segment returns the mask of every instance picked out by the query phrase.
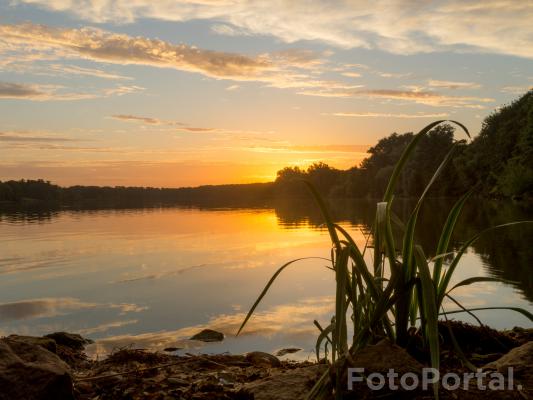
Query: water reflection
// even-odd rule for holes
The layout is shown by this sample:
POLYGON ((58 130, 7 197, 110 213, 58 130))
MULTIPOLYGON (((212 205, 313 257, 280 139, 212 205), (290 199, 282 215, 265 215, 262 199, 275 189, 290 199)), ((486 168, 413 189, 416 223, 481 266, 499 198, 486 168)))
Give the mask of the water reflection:
MULTIPOLYGON (((78 332, 97 340, 93 352, 101 354, 115 347, 132 343, 147 348, 183 347, 200 351, 223 351, 240 352, 254 350, 270 351, 283 347, 299 347, 312 351, 316 334, 313 319, 327 325, 333 311, 330 297, 334 291, 334 277, 319 260, 307 261, 285 270, 262 303, 243 336, 237 339, 233 337, 248 308, 277 268, 289 260, 301 257, 324 257, 329 255, 330 243, 320 212, 312 201, 299 200, 295 202, 277 202, 262 208, 168 207, 78 210, 0 210, 0 334, 14 333, 40 335, 59 330, 78 332), (187 339, 202 328, 217 329, 229 337, 221 344, 202 345, 187 339)), ((494 232, 480 239, 465 255, 458 270, 458 279, 487 274, 518 282, 513 286, 488 283, 462 288, 455 295, 467 306, 521 306, 530 309, 533 298, 533 279, 531 274, 533 227, 520 226, 494 232)), ((513 220, 532 219, 532 211, 509 203, 484 202, 481 207, 473 200, 465 209, 453 241, 454 248, 486 227, 513 220)), ((374 202, 342 200, 331 203, 333 217, 350 231, 358 244, 363 245, 372 225, 375 209, 374 202)), ((430 200, 422 209, 416 237, 431 255, 452 202, 444 200, 430 200)), ((487 324, 502 328, 527 324, 523 317, 493 312, 482 317, 487 324)), ((397 199, 394 212, 403 219, 407 219, 414 203, 397 199)))
MULTIPOLYGON (((473 244, 472 250, 479 255, 489 275, 495 277, 516 282, 515 287, 532 303, 533 301, 533 232, 533 225, 520 225, 489 232, 473 244)), ((485 201, 481 204, 475 199, 471 199, 466 205, 456 227, 451 246, 457 251, 461 244, 488 227, 515 221, 533 220, 533 210, 529 207, 516 203, 500 201, 485 201)), ((433 256, 441 233, 441 229, 453 204, 453 199, 428 199, 422 208, 416 233, 416 239, 426 251, 428 256, 433 256)), ((317 206, 310 202, 286 203, 276 204, 275 211, 280 225, 290 230, 305 226, 323 230, 323 220, 317 206)), ((366 234, 371 230, 375 213, 375 203, 361 200, 338 200, 329 203, 334 220, 348 224, 354 227, 361 227, 366 234)), ((397 199, 394 204, 394 211, 403 221, 407 220, 415 204, 414 201, 397 199)), ((400 243, 401 236, 398 234, 396 243, 400 243)))

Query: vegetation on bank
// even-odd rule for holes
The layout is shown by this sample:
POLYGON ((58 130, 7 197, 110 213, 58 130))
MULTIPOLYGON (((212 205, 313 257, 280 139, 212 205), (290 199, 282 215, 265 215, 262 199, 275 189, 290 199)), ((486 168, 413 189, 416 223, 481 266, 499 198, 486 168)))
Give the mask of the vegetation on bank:
MULTIPOLYGON (((472 312, 483 310, 509 310, 521 313, 533 323, 533 315, 524 309, 513 307, 494 307, 466 308, 453 297, 455 289, 482 282, 506 282, 496 277, 472 277, 453 284, 453 278, 462 257, 470 246, 486 233, 533 221, 510 222, 488 228, 467 240, 455 252, 450 243, 458 220, 464 206, 473 192, 472 187, 460 197, 450 210, 437 241, 425 250, 415 238, 421 208, 429 192, 436 189, 461 142, 455 142, 437 162, 437 167, 432 171, 429 179, 422 182, 425 186, 407 220, 403 222, 392 210, 394 197, 404 182, 410 161, 416 160, 418 147, 431 132, 441 132, 437 128, 443 121, 435 121, 415 135, 410 135, 408 144, 404 148, 393 167, 381 202, 377 203, 371 236, 372 242, 359 246, 351 235, 333 220, 328 206, 313 183, 305 182, 320 209, 332 243, 329 268, 335 275, 335 313, 329 325, 323 327, 317 320, 318 336, 316 344, 316 354, 318 362, 323 359, 330 363, 330 371, 326 371, 307 396, 308 400, 328 399, 333 392, 337 400, 343 400, 347 365, 353 365, 353 359, 358 351, 385 338, 399 346, 421 354, 432 368, 441 370, 441 335, 439 331, 439 318, 448 321, 448 316, 458 313, 467 313, 479 321, 472 312), (454 310, 447 307, 447 301, 454 305, 454 310), (373 257, 364 257, 369 251, 373 257)), ((238 334, 243 330, 257 307, 279 275, 288 267, 306 258, 299 258, 288 262, 279 268, 268 282, 243 321, 238 334)), ((466 357, 449 325, 449 333, 455 352, 461 359, 463 366, 475 372, 477 368, 466 357)), ((434 398, 439 398, 439 386, 434 384, 434 398)), ((467 129, 459 123, 450 120, 468 134, 467 129)), ((449 131, 448 125, 443 129, 449 131)))
MULTIPOLYGON (((91 186, 76 186, 64 188, 43 180, 27 180, 0 182, 0 202, 29 202, 35 200, 62 205, 82 205, 88 203, 100 203, 112 205, 124 203, 136 204, 159 203, 208 203, 222 205, 237 201, 243 204, 253 204, 276 198, 307 196, 306 188, 297 182, 306 180, 312 183, 322 195, 327 197, 366 198, 379 198, 384 192, 390 176, 402 153, 414 137, 413 133, 392 134, 382 139, 368 151, 369 155, 360 165, 346 170, 335 169, 323 163, 315 163, 305 170, 295 167, 287 167, 279 171, 276 182, 234 185, 201 186, 194 188, 101 187, 91 186)), ((459 196, 474 186, 481 195, 493 197, 530 198, 533 194, 533 90, 512 103, 501 108, 485 119, 480 134, 471 142, 454 143, 454 128, 450 125, 439 125, 421 139, 399 177, 397 196, 410 197, 419 196, 440 161, 452 146, 456 146, 456 155, 446 170, 439 176, 438 181, 429 191, 428 196, 459 196)))

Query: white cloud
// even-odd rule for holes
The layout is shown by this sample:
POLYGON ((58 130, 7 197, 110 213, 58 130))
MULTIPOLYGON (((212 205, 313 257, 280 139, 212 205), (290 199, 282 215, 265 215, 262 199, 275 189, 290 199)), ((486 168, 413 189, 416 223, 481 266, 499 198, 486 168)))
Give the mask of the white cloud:
POLYGON ((6 82, 0 81, 0 99, 12 99, 38 101, 63 101, 82 100, 113 96, 121 96, 126 94, 135 93, 145 89, 138 86, 127 86, 123 85, 105 89, 100 91, 92 92, 72 92, 66 91, 64 87, 59 85, 46 85, 22 83, 6 82))
POLYGON ((505 93, 509 93, 515 95, 520 95, 524 94, 530 90, 533 90, 533 86, 506 86, 502 88, 501 87, 501 92, 505 93))
POLYGON ((448 81, 438 80, 428 80, 428 86, 431 87, 445 89, 477 89, 481 87, 481 85, 477 83, 473 82, 448 81))
POLYGON ((533 6, 530 1, 498 0, 471 1, 453 0, 437 2, 426 2, 407 0, 343 1, 311 0, 276 1, 248 0, 223 0, 217 1, 195 0, 20 0, 22 2, 36 4, 52 10, 68 12, 84 20, 95 22, 130 23, 140 18, 152 18, 175 21, 187 21, 200 19, 217 21, 212 31, 226 35, 269 35, 290 43, 302 40, 318 40, 338 47, 351 48, 377 48, 394 53, 405 54, 446 50, 488 52, 533 58, 533 48, 531 41, 533 30, 533 6))
POLYGON ((450 96, 430 91, 425 91, 417 89, 407 90, 385 89, 357 89, 353 90, 305 90, 298 92, 304 95, 326 97, 338 97, 342 98, 359 97, 379 98, 388 100, 407 101, 437 107, 460 107, 480 109, 486 108, 481 104, 493 102, 493 98, 487 98, 468 96, 450 96))

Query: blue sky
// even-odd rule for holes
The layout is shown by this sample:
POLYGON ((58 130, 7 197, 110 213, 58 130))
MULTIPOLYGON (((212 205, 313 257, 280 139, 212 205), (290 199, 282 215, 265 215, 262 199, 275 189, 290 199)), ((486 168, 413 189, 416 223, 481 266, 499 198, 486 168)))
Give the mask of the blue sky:
POLYGON ((203 0, 159 1, 137 0, 12 0, 0 2, 0 163, 0 179, 43 178, 62 184, 173 186, 272 180, 281 167, 323 161, 342 169, 359 163, 369 145, 392 132, 416 131, 434 119, 459 119, 476 134, 484 117, 503 104, 508 103, 533 86, 533 5, 529 2, 502 0, 474 1, 271 1, 203 0))

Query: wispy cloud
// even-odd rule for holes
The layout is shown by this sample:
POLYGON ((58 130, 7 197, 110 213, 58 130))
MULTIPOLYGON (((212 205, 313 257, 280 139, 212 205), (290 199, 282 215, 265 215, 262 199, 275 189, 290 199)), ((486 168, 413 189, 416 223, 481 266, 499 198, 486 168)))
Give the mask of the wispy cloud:
POLYGON ((438 80, 428 80, 428 86, 431 87, 445 89, 477 89, 481 87, 481 85, 477 83, 473 82, 448 81, 438 80))
POLYGON ((409 119, 432 118, 444 118, 449 115, 446 113, 417 113, 413 114, 397 113, 398 114, 391 113, 359 112, 338 112, 325 115, 330 115, 342 117, 370 118, 390 118, 409 119))
POLYGON ((91 0, 76 2, 69 0, 21 0, 28 3, 38 4, 49 9, 67 12, 85 20, 96 22, 130 23, 140 18, 152 18, 175 21, 187 21, 200 19, 216 21, 212 32, 227 35, 269 35, 290 43, 305 40, 318 40, 338 47, 351 48, 355 47, 376 48, 395 53, 406 54, 446 50, 500 53, 531 58, 533 54, 531 45, 533 9, 529 1, 491 0, 466 2, 459 0, 424 3, 423 8, 418 1, 392 0, 378 0, 371 2, 337 2, 334 7, 326 0, 312 2, 301 0, 277 3, 274 7, 270 2, 252 1, 208 1, 188 0, 166 1, 139 0, 135 1, 91 0))
POLYGON ((10 25, 0 25, 0 34, 4 40, 25 45, 31 44, 49 49, 55 49, 61 51, 66 58, 74 56, 112 63, 125 64, 139 64, 170 68, 201 73, 215 78, 252 79, 273 68, 272 62, 265 57, 250 57, 238 54, 205 50, 183 44, 176 45, 164 41, 113 33, 91 28, 75 29, 57 28, 29 23, 10 25))
MULTIPOLYGON (((342 82, 316 79, 313 75, 321 72, 324 60, 330 53, 313 51, 304 49, 291 49, 255 55, 248 55, 202 49, 184 44, 175 44, 160 40, 141 37, 134 37, 93 28, 74 29, 58 28, 30 23, 0 25, 0 34, 3 41, 8 43, 9 52, 16 51, 18 47, 22 53, 29 47, 35 52, 41 52, 45 58, 56 57, 66 59, 73 58, 88 59, 93 61, 117 64, 135 64, 198 73, 211 78, 238 81, 252 81, 278 88, 341 88, 348 89, 353 87, 342 82)), ((107 76, 103 71, 74 68, 68 71, 72 73, 97 75, 101 77, 107 76)), ((109 94, 120 94, 143 89, 135 86, 120 86, 109 94)), ((32 61, 38 56, 33 55, 32 61)), ((58 69, 65 67, 52 67, 58 69)))
POLYGON ((74 141, 74 139, 65 137, 61 137, 52 135, 46 133, 34 132, 19 131, 3 132, 0 131, 0 142, 28 143, 42 143, 65 142, 74 141))
POLYGON ((134 115, 126 114, 119 114, 115 115, 112 115, 111 118, 123 121, 132 122, 154 125, 159 125, 163 124, 176 123, 173 121, 163 121, 159 119, 155 118, 138 116, 134 115))
POLYGON ((0 82, 0 98, 15 99, 43 99, 50 95, 38 85, 23 84, 19 83, 0 82))
POLYGON ((77 75, 90 76, 104 79, 115 80, 131 80, 134 78, 113 73, 110 73, 100 69, 79 67, 80 66, 73 65, 51 64, 47 68, 58 73, 65 74, 77 75))
POLYGON ((349 98, 350 97, 364 97, 406 101, 437 107, 460 107, 480 109, 486 108, 482 104, 493 102, 495 99, 470 96, 451 96, 432 91, 416 90, 380 89, 357 89, 355 90, 304 90, 299 92, 300 94, 312 96, 349 98))
POLYGON ((145 307, 141 307, 134 304, 126 303, 117 304, 111 303, 106 304, 102 303, 85 302, 75 298, 65 297, 67 298, 48 298, 32 299, 0 304, 0 317, 4 320, 17 320, 35 318, 50 317, 60 315, 74 311, 79 310, 102 308, 118 309, 121 315, 132 312, 139 312, 147 309, 145 307))
POLYGON ((509 93, 515 95, 520 95, 525 93, 529 91, 529 90, 533 90, 533 86, 529 86, 525 85, 523 86, 506 86, 502 88, 501 87, 501 92, 505 93, 509 93))
POLYGON ((140 116, 128 114, 118 114, 116 115, 112 115, 111 118, 121 121, 153 126, 159 125, 171 127, 169 131, 178 132, 205 133, 230 134, 250 134, 255 135, 261 132, 255 132, 222 128, 214 127, 203 127, 193 126, 179 121, 171 120, 166 120, 152 117, 140 116))
POLYGON ((0 82, 0 99, 12 99, 38 101, 68 101, 93 99, 101 97, 118 96, 142 91, 144 88, 137 86, 127 86, 123 85, 105 89, 101 91, 93 92, 70 92, 60 85, 45 85, 24 83, 4 82, 0 82))

